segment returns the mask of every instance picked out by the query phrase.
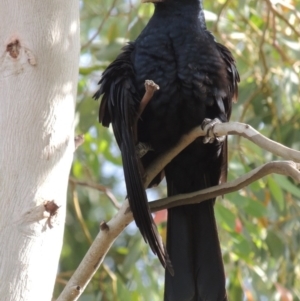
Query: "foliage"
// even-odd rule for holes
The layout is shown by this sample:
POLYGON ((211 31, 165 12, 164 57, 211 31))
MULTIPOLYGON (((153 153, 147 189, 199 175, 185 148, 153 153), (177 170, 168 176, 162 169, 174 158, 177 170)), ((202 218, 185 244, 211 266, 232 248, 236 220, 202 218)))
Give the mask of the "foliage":
MULTIPOLYGON (((227 46, 234 54, 241 77, 239 99, 233 110, 232 120, 248 123, 268 137, 298 150, 300 143, 299 51, 300 47, 300 17, 300 3, 292 0, 278 2, 269 0, 219 0, 204 2, 208 27, 220 42, 227 46)), ((245 300, 300 300, 300 254, 299 250, 300 236, 300 188, 289 179, 279 176, 269 176, 241 190, 219 199, 215 207, 228 283, 229 299, 234 301, 245 300)), ((97 122, 98 104, 91 99, 102 71, 116 56, 126 41, 135 39, 147 22, 153 11, 153 5, 131 0, 80 1, 81 15, 81 52, 77 110, 78 121, 76 131, 85 134, 85 142, 76 152, 71 176, 82 181, 100 183, 112 191, 120 203, 126 195, 120 155, 110 129, 103 128, 97 122)), ((134 224, 131 224, 118 239, 109 252, 104 265, 98 272, 80 299, 84 301, 113 300, 153 301, 162 299, 164 272, 158 261, 143 241, 134 224)), ((92 239, 99 230, 101 220, 108 220, 116 213, 116 209, 105 193, 74 183, 69 188, 67 217, 63 251, 60 263, 55 294, 57 296, 87 250, 92 239)), ((276 158, 241 138, 229 137, 229 180, 234 179, 255 167, 276 158)), ((150 200, 166 194, 164 186, 149 192, 150 200)), ((163 221, 159 227, 164 236, 165 225, 163 221)))

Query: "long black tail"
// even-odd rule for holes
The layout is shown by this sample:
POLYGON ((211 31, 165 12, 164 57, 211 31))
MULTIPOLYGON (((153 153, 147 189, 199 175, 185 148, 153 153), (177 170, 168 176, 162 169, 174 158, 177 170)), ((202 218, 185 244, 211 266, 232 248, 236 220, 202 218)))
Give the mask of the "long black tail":
POLYGON ((99 120, 104 126, 108 127, 112 123, 114 134, 121 151, 126 185, 130 207, 137 225, 145 241, 148 242, 152 250, 158 257, 163 266, 167 268, 172 273, 173 271, 164 247, 149 208, 147 198, 142 179, 142 171, 140 167, 139 159, 136 153, 134 131, 134 126, 137 108, 139 107, 140 97, 135 86, 135 76, 134 69, 131 57, 134 50, 134 43, 130 43, 123 48, 123 51, 107 68, 103 73, 100 82, 99 80, 100 87, 93 97, 97 100, 102 95, 103 95, 99 111, 99 120))
MULTIPOLYGON (((168 213, 167 236, 167 250, 173 266, 175 275, 173 276, 166 272, 164 301, 226 301, 225 278, 222 258, 220 246, 214 214, 214 200, 208 200, 199 204, 182 206, 170 209, 168 213)), ((166 173, 168 188, 168 194, 173 195, 195 191, 217 184, 220 176, 222 156, 217 152, 215 156, 212 153, 209 160, 203 160, 208 156, 207 151, 213 146, 203 146, 207 148, 204 155, 201 148, 192 146, 179 155, 166 169, 166 173), (198 153, 194 152, 198 149, 198 153)))

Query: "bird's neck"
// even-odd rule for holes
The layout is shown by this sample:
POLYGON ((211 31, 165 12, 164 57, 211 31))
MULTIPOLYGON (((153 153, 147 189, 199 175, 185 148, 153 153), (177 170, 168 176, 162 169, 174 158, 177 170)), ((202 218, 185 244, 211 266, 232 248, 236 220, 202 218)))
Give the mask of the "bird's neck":
POLYGON ((177 19, 179 17, 182 22, 184 20, 182 19, 196 20, 200 23, 202 28, 206 30, 206 25, 203 8, 202 0, 184 0, 180 1, 176 0, 168 0, 164 2, 158 2, 155 6, 154 16, 159 16, 165 18, 177 19))
POLYGON ((198 1, 199 5, 199 13, 198 17, 202 28, 205 29, 206 29, 206 24, 205 17, 204 13, 202 0, 200 0, 198 1))

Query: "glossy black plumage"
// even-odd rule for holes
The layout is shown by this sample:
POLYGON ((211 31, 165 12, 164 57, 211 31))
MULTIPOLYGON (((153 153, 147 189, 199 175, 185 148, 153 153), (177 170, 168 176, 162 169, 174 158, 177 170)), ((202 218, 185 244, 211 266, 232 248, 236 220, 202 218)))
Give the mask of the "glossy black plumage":
MULTIPOLYGON (((196 0, 166 0, 155 5, 155 13, 136 41, 128 44, 114 62, 105 70, 100 81, 101 86, 94 98, 98 98, 103 94, 99 115, 100 120, 105 127, 112 123, 117 142, 121 150, 128 196, 135 220, 143 236, 162 263, 172 271, 148 208, 146 195, 142 183, 142 169, 135 151, 134 123, 140 102, 145 92, 144 81, 149 78, 160 86, 160 90, 155 93, 138 122, 138 142, 150 144, 153 150, 149 152, 140 160, 145 168, 159 155, 173 146, 184 133, 201 124, 204 118, 217 118, 224 122, 229 120, 232 102, 237 96, 237 84, 239 77, 231 54, 227 48, 215 42, 214 37, 206 29, 200 2, 196 0)), ((166 272, 165 300, 174 301, 220 301, 227 300, 225 288, 225 279, 221 254, 213 209, 214 200, 209 200, 200 204, 178 207, 169 210, 167 231, 167 248, 175 273, 174 277, 166 272)), ((226 179, 227 159, 227 142, 222 143, 217 141, 211 144, 203 144, 203 139, 199 138, 182 152, 165 168, 168 190, 168 195, 191 192, 218 184, 221 177, 226 179)))

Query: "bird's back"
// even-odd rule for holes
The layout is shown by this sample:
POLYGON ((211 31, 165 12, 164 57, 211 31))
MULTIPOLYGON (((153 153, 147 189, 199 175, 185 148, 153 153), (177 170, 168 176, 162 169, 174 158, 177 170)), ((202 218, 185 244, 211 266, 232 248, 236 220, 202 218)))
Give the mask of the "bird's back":
POLYGON ((139 123, 139 141, 149 143, 155 151, 159 152, 167 150, 175 144, 184 133, 201 124, 204 118, 215 118, 216 110, 220 111, 218 116, 222 121, 226 121, 231 108, 230 104, 225 102, 224 112, 220 109, 213 98, 217 97, 221 98, 228 93, 229 81, 226 74, 226 66, 218 50, 213 37, 207 30, 203 30, 196 13, 194 22, 190 22, 191 17, 184 14, 175 15, 165 14, 158 14, 153 17, 135 42, 135 50, 133 54, 133 61, 136 74, 136 80, 141 95, 143 96, 145 79, 150 79, 159 85, 160 90, 156 92, 148 105, 139 123))

